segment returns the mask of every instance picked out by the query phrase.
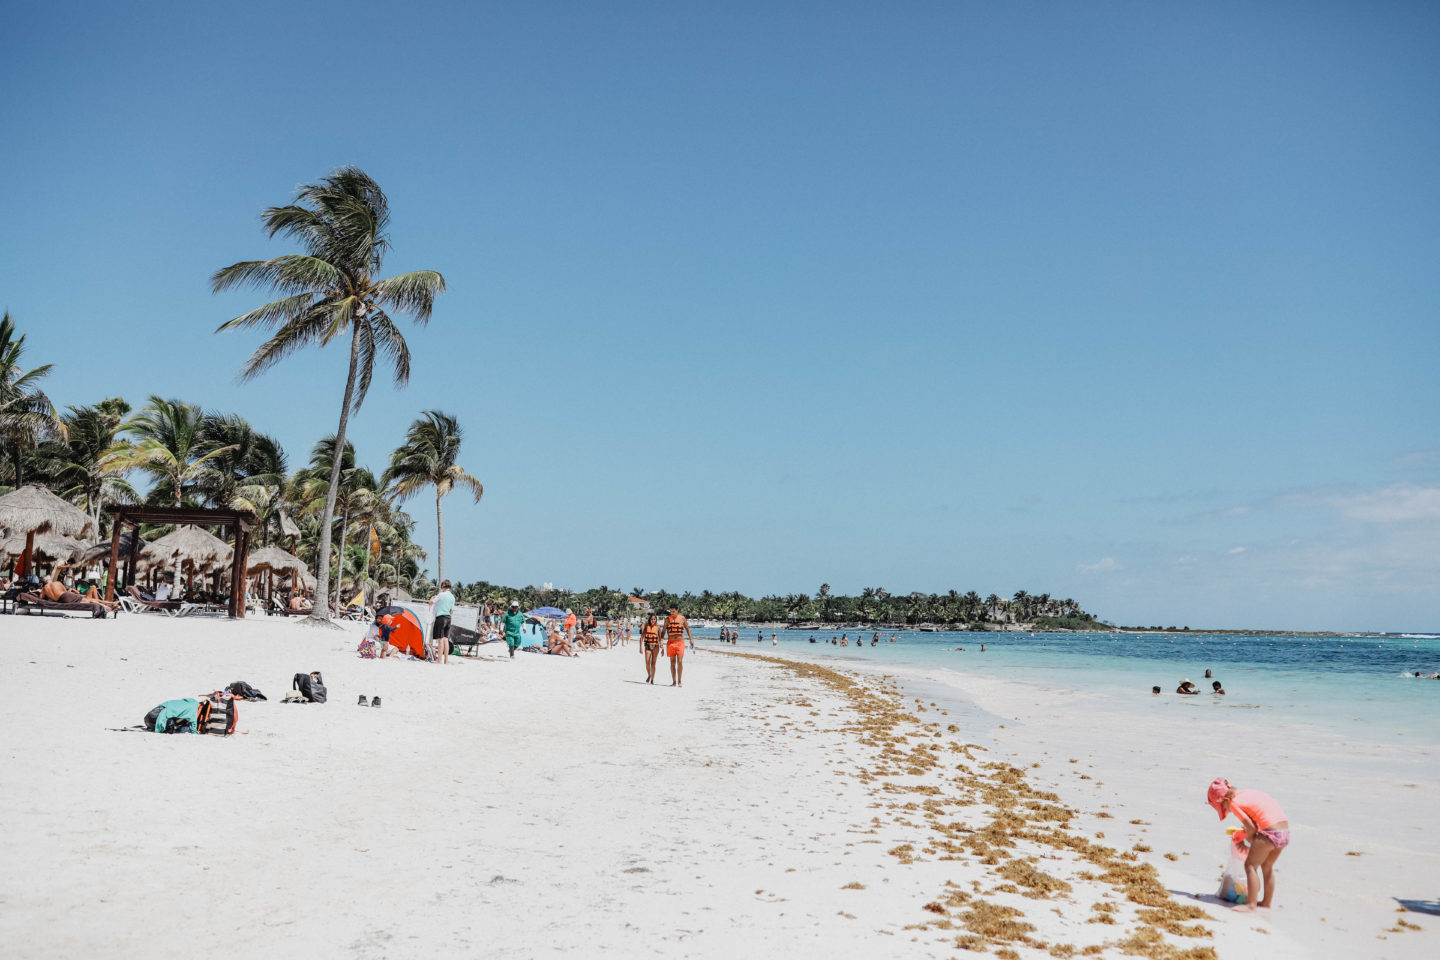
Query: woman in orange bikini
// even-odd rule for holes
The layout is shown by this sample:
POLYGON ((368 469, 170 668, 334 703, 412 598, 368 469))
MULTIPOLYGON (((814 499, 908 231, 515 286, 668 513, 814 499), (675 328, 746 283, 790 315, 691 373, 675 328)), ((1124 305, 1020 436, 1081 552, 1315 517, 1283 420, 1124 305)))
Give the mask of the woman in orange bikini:
POLYGON ((667 642, 667 654, 670 659, 670 666, 673 686, 683 686, 683 657, 685 652, 686 638, 691 635, 687 619, 678 612, 678 606, 672 605, 664 625, 667 642))
POLYGON ((1222 820, 1232 812, 1242 823, 1251 848, 1246 860, 1247 904, 1236 909, 1253 913, 1257 906, 1271 908, 1273 896, 1273 866, 1290 839, 1288 819, 1276 801, 1266 793, 1251 789, 1237 790, 1225 778, 1216 778, 1208 788, 1207 801, 1217 812, 1222 820), (1263 877, 1263 898, 1257 901, 1254 895, 1261 888, 1258 881, 1263 877))
POLYGON ((660 626, 654 613, 650 613, 641 629, 642 642, 641 646, 646 668, 646 683, 653 684, 657 664, 660 641, 660 626))

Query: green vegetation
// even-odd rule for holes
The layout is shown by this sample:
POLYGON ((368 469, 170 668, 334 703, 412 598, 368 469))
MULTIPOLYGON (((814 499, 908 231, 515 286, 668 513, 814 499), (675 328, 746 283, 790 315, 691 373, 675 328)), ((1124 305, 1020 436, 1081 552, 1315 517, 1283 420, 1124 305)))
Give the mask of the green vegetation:
POLYGON ((1056 616, 1043 616, 1036 618, 1032 625, 1034 630, 1041 631, 1103 631, 1115 629, 1109 625, 1096 620, 1093 616, 1087 613, 1082 613, 1077 615, 1054 617, 1056 616))
MULTIPOLYGON (((634 607, 628 597, 640 597, 658 612, 675 603, 686 617, 754 623, 848 623, 908 625, 933 624, 955 629, 982 629, 989 625, 1040 622, 1090 624, 1083 629, 1106 629, 1070 599, 1054 600, 1047 594, 1032 595, 1020 590, 1009 601, 992 594, 983 599, 974 591, 962 595, 953 589, 944 594, 910 593, 896 596, 883 588, 866 588, 858 597, 832 594, 829 584, 823 584, 814 596, 798 594, 752 598, 737 592, 672 593, 662 589, 647 592, 638 587, 626 593, 605 586, 581 592, 525 587, 509 587, 483 582, 455 585, 457 600, 475 603, 499 603, 518 598, 525 609, 548 605, 578 610, 592 609, 597 616, 617 616, 634 607)), ((1066 625, 1044 629, 1082 629, 1066 625)))

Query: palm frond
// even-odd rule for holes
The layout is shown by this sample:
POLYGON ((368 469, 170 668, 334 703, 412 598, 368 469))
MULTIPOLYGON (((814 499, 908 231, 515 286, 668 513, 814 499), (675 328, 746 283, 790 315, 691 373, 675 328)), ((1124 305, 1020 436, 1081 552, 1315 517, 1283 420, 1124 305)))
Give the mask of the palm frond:
POLYGON ((372 335, 376 345, 377 353, 390 361, 393 369, 393 377, 397 386, 406 386, 410 375, 411 358, 405 338, 386 312, 377 309, 371 318, 372 335))
POLYGON ((242 368, 240 378, 245 381, 255 378, 286 357, 308 345, 323 341, 325 329, 323 322, 325 318, 323 303, 293 319, 280 328, 272 337, 255 350, 242 368))
POLYGON ((287 254, 267 260, 242 261, 216 271, 211 278, 212 292, 218 293, 235 286, 268 287, 289 291, 323 292, 344 285, 345 277, 334 265, 319 257, 295 254, 287 254))
POLYGON ((315 294, 306 292, 275 301, 221 324, 215 332, 253 326, 273 326, 290 322, 313 307, 318 305, 315 294))
POLYGON ((423 325, 429 321, 432 311, 435 297, 446 290, 445 280, 439 272, 431 270, 420 270, 398 275, 378 281, 374 286, 375 296, 378 301, 400 312, 413 314, 417 322, 423 325))

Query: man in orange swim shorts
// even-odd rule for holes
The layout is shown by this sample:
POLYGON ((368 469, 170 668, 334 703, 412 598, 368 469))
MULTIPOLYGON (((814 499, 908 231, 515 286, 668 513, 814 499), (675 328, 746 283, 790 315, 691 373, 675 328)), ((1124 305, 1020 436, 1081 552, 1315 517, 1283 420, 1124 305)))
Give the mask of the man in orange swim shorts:
POLYGON ((672 676, 672 686, 681 686, 683 677, 683 659, 687 638, 693 641, 687 619, 679 613, 676 605, 672 604, 664 625, 666 640, 666 653, 670 660, 670 668, 672 676))

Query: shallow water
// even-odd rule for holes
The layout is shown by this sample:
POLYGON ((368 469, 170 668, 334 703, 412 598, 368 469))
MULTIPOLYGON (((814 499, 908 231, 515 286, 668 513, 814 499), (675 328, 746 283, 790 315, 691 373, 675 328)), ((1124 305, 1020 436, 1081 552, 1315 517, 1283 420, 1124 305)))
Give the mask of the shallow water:
MULTIPOLYGON (((815 659, 889 664, 924 671, 942 684, 946 669, 1031 683, 1055 690, 1101 694, 1120 703, 1152 700, 1151 686, 1160 685, 1163 698, 1176 707, 1224 711, 1249 711, 1316 726, 1340 736, 1360 736, 1379 741, 1440 745, 1440 680, 1414 679, 1413 672, 1433 673, 1440 669, 1440 639, 1432 635, 1411 637, 1228 635, 1209 634, 939 633, 901 632, 872 646, 867 631, 864 646, 835 646, 827 641, 845 631, 786 631, 776 633, 784 651, 815 659), (1180 697, 1173 692, 1182 679, 1192 679, 1204 692, 1194 697, 1180 697), (1227 696, 1212 696, 1206 668, 1223 684, 1227 696)), ((733 650, 771 651, 771 630, 757 644, 755 632, 742 630, 733 650)), ((701 643, 718 643, 718 629, 696 630, 701 643)))

